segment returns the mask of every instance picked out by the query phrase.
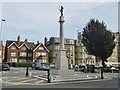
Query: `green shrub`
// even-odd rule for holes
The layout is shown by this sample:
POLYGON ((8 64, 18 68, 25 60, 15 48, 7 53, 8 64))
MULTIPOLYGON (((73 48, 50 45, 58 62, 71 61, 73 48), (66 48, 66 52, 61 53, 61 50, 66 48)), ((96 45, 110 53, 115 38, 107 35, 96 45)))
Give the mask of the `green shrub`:
POLYGON ((31 67, 33 62, 27 62, 29 63, 25 62, 15 62, 17 63, 13 62, 15 63, 11 62, 5 62, 11 67, 27 67, 27 64, 30 68, 31 67))
POLYGON ((23 62, 17 62, 16 65, 16 67, 27 67, 28 64, 29 67, 32 66, 32 62, 27 62, 29 63, 23 62))

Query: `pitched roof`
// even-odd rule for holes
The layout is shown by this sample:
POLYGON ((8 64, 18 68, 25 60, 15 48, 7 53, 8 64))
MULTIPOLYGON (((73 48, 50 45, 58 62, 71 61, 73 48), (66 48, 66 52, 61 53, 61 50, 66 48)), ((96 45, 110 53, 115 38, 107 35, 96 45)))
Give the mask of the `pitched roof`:
POLYGON ((34 44, 35 46, 34 42, 27 42, 26 44, 29 48, 33 48, 34 44))
MULTIPOLYGON (((30 48, 32 48, 34 46, 34 42, 26 42, 20 41, 20 46, 24 43, 30 48)), ((6 43, 6 47, 9 47, 13 42, 16 43, 17 46, 17 41, 9 40, 7 40, 6 43)))
POLYGON ((43 44, 39 43, 39 44, 34 45, 33 50, 34 52, 39 46, 43 46, 46 51, 49 52, 49 51, 43 44))
POLYGON ((6 43, 6 47, 7 47, 14 42, 15 42, 17 41, 7 40, 6 43))
POLYGON ((34 51, 40 46, 42 45, 47 52, 49 52, 49 51, 44 45, 40 43, 36 44, 33 43, 35 42, 26 42, 20 41, 20 46, 17 45, 17 41, 9 40, 7 40, 6 43, 6 47, 10 47, 10 45, 14 44, 19 48, 24 45, 24 44, 28 46, 28 48, 34 51))
POLYGON ((17 44, 14 42, 13 42, 6 48, 8 48, 14 44, 17 48, 19 48, 17 44))

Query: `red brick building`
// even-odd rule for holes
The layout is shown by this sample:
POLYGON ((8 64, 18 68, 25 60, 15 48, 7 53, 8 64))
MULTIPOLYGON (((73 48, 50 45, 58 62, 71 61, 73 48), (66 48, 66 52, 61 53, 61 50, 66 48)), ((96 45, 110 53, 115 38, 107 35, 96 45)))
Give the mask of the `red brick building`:
POLYGON ((37 43, 33 49, 33 53, 32 51, 33 55, 33 61, 35 61, 35 60, 40 63, 47 63, 48 61, 48 52, 49 52, 47 48, 42 44, 39 43, 38 45, 37 43))
POLYGON ((0 46, 0 63, 2 63, 4 58, 4 50, 5 52, 4 48, 5 49, 3 44, 2 43, 1 41, 0 46))
POLYGON ((48 52, 49 52, 47 48, 42 44, 38 43, 39 44, 34 44, 34 42, 28 42, 26 38, 25 41, 20 41, 20 36, 18 36, 17 41, 9 40, 6 41, 5 52, 5 61, 8 62, 26 62, 28 59, 30 62, 34 62, 36 60, 41 63, 47 63, 48 61, 48 52), (42 50, 40 49, 41 47, 42 49, 42 50))

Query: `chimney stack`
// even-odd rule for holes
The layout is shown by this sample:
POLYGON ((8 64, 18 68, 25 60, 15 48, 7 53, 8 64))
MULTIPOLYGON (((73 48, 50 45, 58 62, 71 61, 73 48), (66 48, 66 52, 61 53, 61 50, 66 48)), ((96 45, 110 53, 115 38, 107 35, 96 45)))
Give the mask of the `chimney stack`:
POLYGON ((25 39, 25 43, 27 43, 27 41, 29 40, 25 39))
POLYGON ((47 46, 47 37, 45 37, 44 40, 44 45, 47 46))
POLYGON ((17 41, 18 46, 20 46, 20 36, 18 36, 17 41))
POLYGON ((39 44, 39 41, 37 41, 37 44, 39 44))

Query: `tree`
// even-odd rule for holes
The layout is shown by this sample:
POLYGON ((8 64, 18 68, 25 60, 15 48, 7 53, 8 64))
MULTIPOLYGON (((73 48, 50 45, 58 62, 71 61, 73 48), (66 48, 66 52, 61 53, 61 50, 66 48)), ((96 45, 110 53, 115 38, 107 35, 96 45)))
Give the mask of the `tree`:
POLYGON ((84 46, 85 46, 88 53, 88 54, 93 55, 97 57, 101 60, 102 64, 101 71, 101 79, 105 78, 103 76, 104 67, 106 66, 105 63, 106 61, 107 63, 107 58, 111 56, 114 48, 115 47, 115 43, 114 41, 115 37, 112 32, 111 33, 108 29, 107 31, 107 28, 104 22, 102 21, 103 22, 99 22, 99 20, 97 20, 91 19, 83 29, 83 32, 82 37, 83 35, 82 42, 84 46))

